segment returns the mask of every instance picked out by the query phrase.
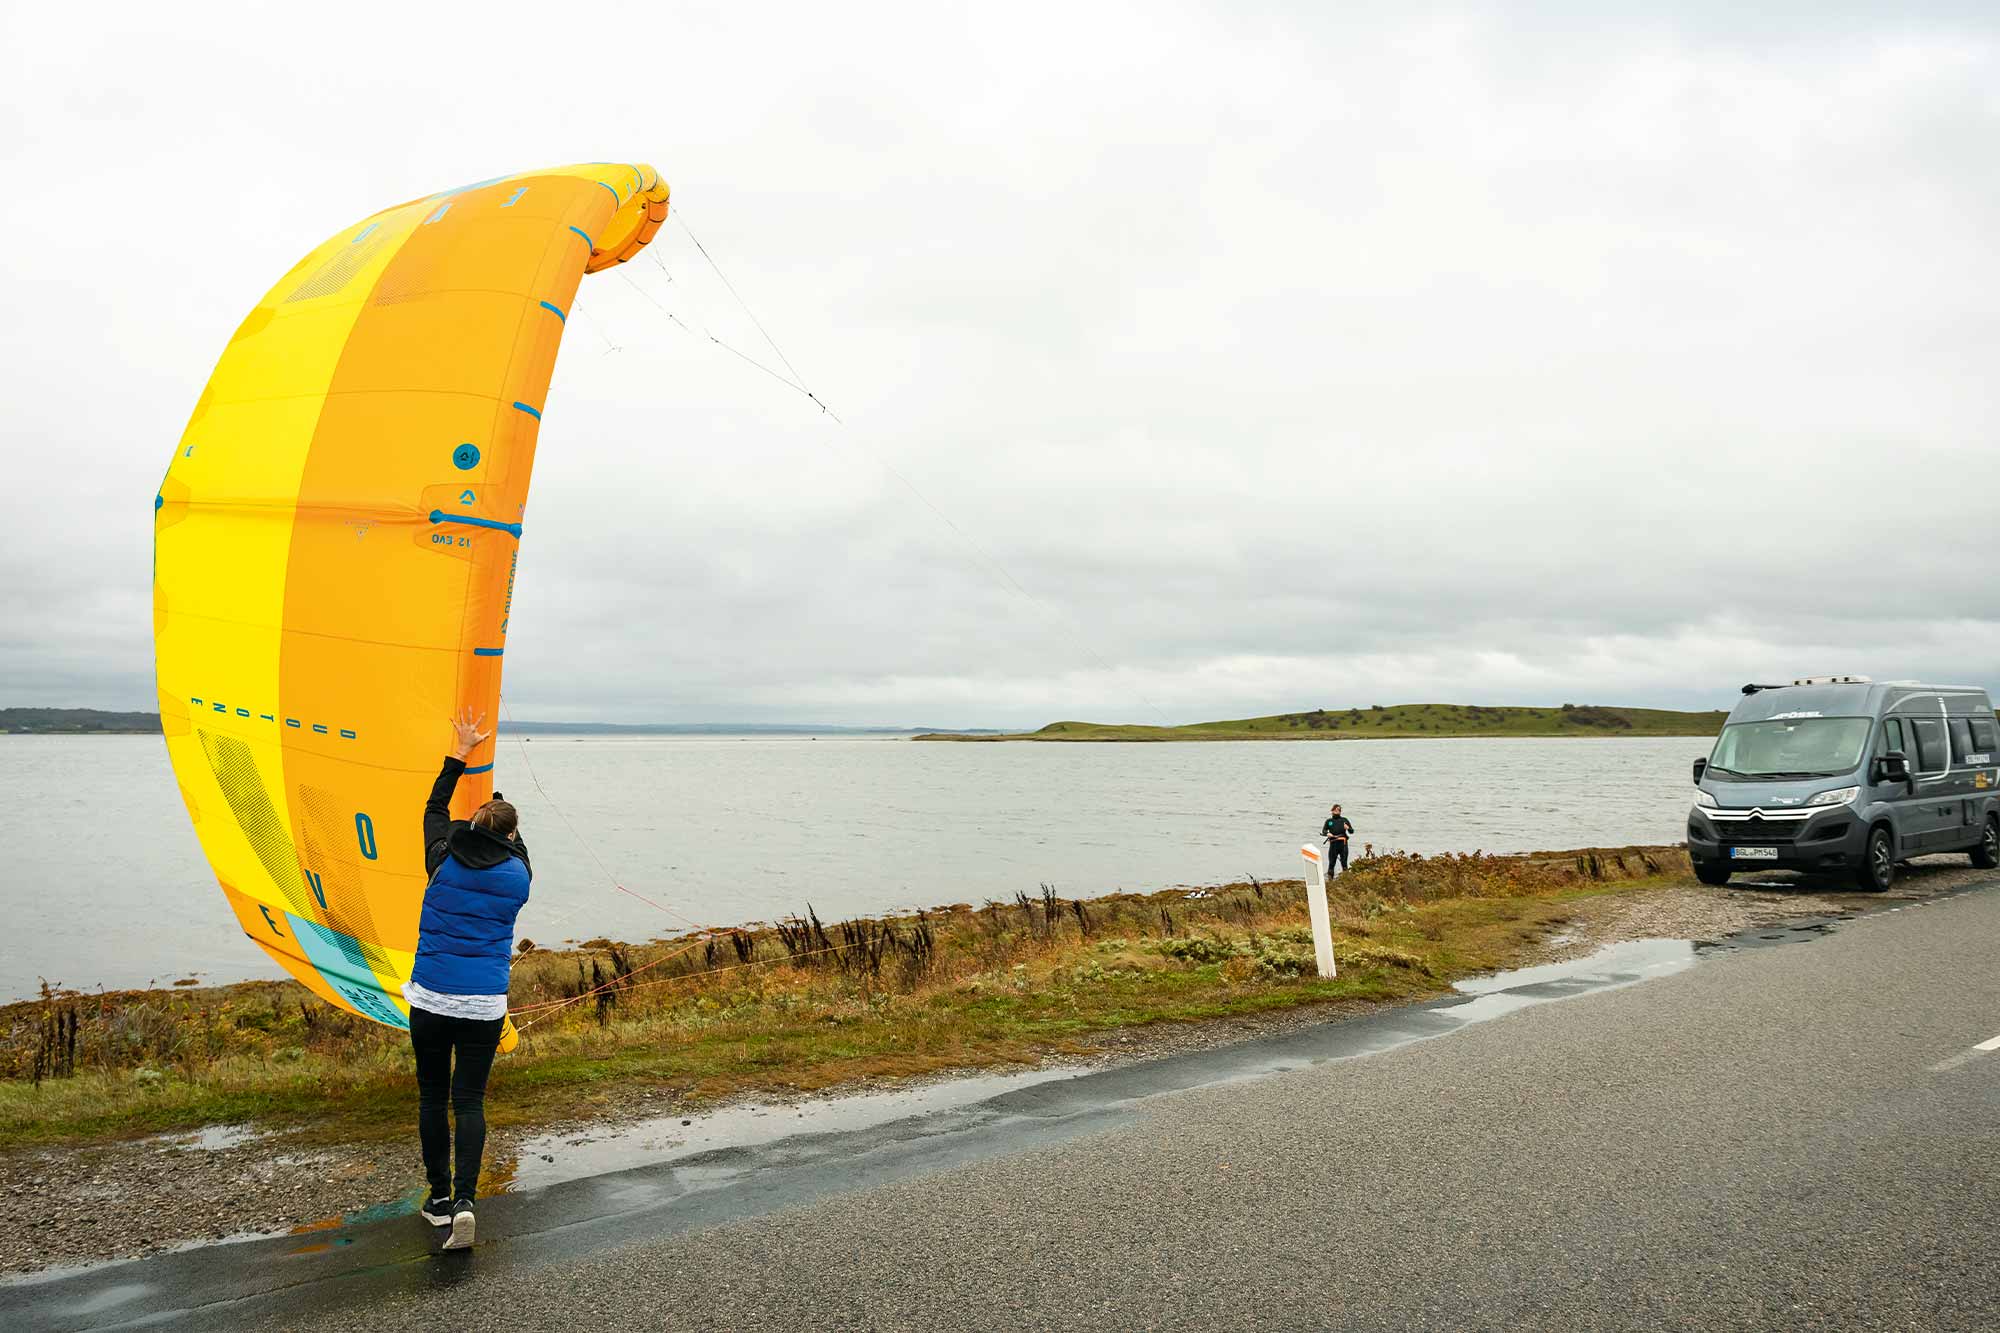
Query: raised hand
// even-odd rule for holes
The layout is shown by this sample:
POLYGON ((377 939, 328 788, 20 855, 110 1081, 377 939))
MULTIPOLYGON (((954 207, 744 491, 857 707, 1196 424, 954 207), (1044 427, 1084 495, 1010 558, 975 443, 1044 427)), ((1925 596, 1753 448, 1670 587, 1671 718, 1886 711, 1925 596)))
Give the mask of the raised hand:
POLYGON ((484 721, 483 712, 475 716, 471 708, 467 707, 461 716, 452 721, 456 740, 453 756, 461 760, 469 758, 475 749, 491 736, 492 732, 482 732, 480 728, 484 721))

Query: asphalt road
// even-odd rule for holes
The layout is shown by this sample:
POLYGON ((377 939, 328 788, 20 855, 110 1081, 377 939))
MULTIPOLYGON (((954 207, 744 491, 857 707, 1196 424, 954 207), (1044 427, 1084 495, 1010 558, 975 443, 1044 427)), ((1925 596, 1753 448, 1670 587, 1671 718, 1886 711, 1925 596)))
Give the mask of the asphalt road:
POLYGON ((121 1266, 85 1282, 0 1290, 0 1323, 60 1328, 139 1319, 203 1327, 571 1329, 1446 1328, 2000 1328, 2000 1053, 1973 1049, 2000 1034, 2000 893, 1986 889, 1851 921, 1780 947, 1719 951, 1668 975, 1517 1010, 1422 1041, 1395 1043, 1442 1020, 1421 1010, 1321 1037, 1209 1056, 1100 1083, 1083 1078, 991 1113, 804 1144, 730 1162, 637 1171, 495 1203, 473 1255, 433 1259, 408 1218, 357 1230, 350 1260, 293 1260, 253 1244, 121 1266), (1360 1059, 1323 1057, 1389 1045, 1360 1059))

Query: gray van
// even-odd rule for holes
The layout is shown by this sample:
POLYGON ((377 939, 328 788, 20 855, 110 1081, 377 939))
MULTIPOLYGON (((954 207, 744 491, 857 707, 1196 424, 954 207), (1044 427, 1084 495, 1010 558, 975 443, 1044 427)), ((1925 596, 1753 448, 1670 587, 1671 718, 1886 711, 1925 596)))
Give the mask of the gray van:
POLYGON ((1872 681, 1864 676, 1802 679, 1783 686, 1746 685, 1708 758, 1693 762, 1696 802, 1690 812, 1686 839, 1697 876, 1704 884, 1725 885, 1733 872, 1773 867, 1850 874, 1863 891, 1880 892, 1892 886, 1898 863, 1919 854, 1964 851, 1978 868, 2000 867, 2000 737, 1989 693, 1979 687, 1872 681))

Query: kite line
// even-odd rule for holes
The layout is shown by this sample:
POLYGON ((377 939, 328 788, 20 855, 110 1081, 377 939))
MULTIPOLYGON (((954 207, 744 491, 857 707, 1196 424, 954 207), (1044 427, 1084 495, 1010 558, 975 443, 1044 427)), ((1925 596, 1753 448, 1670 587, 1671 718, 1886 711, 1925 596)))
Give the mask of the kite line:
MULTIPOLYGON (((1074 620, 1034 594, 991 552, 922 491, 908 476, 873 449, 866 449, 872 461, 899 484, 941 523, 948 527, 994 576, 1020 597, 1055 622, 1070 622, 1074 620)), ((790 379, 710 334, 707 338, 807 398, 838 425, 850 441, 857 438, 846 422, 813 392, 758 317, 688 225, 683 212, 675 208, 673 215, 691 242, 791 375, 790 379)), ((1077 637, 1072 640, 1100 670, 1115 676, 1116 670, 1085 638, 1077 637)), ((687 325, 628 276, 627 281, 679 327, 693 334, 687 325)), ((1169 721, 1165 712, 1144 693, 1134 689, 1135 696, 1165 722, 1169 721)), ((655 256, 660 271, 673 283, 672 275, 655 256)))

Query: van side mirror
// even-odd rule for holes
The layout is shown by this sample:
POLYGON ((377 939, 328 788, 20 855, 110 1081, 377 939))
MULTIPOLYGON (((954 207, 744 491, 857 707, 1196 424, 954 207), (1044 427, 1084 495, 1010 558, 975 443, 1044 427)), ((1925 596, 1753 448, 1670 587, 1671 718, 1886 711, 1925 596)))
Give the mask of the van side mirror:
POLYGON ((1875 759, 1873 780, 1877 782, 1890 782, 1909 783, 1913 782, 1906 755, 1900 751, 1890 751, 1875 759))
POLYGON ((1698 785, 1701 781, 1708 765, 1706 758, 1698 758, 1693 761, 1692 772, 1694 783, 1698 785))

